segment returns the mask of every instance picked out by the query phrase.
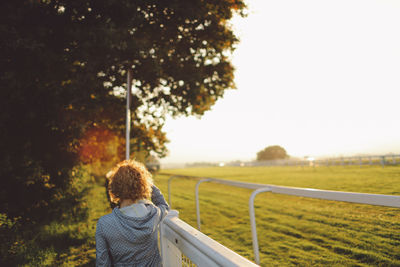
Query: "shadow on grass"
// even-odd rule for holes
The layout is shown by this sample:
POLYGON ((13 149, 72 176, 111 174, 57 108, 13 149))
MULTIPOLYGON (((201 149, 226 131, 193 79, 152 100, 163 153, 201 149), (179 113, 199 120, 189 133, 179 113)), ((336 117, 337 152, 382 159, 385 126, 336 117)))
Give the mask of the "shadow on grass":
POLYGON ((73 237, 70 232, 66 232, 64 233, 53 234, 49 235, 43 236, 38 240, 37 241, 37 245, 42 248, 45 248, 52 247, 59 253, 65 252, 72 246, 77 247, 75 246, 80 246, 88 242, 88 237, 73 237))

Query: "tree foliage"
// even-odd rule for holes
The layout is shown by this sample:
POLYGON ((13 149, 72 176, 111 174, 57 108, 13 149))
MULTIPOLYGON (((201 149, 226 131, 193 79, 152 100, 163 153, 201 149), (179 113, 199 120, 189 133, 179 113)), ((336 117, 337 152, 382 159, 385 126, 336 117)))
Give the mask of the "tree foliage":
POLYGON ((238 41, 229 26, 228 21, 234 12, 241 13, 245 6, 242 0, 176 0, 166 1, 144 0, 131 1, 125 0, 35 0, 17 1, 5 0, 0 3, 0 49, 0 152, 0 212, 12 217, 22 216, 36 221, 52 210, 54 197, 70 186, 71 170, 79 161, 79 153, 91 137, 86 134, 99 129, 105 129, 120 137, 124 130, 124 91, 127 68, 133 69, 134 86, 138 89, 133 98, 132 151, 151 151, 159 156, 165 156, 167 138, 162 129, 166 115, 201 115, 223 96, 225 90, 233 87, 233 68, 228 57, 238 41))
POLYGON ((286 151, 283 147, 276 145, 272 146, 269 146, 262 150, 257 153, 257 161, 271 160, 284 159, 288 158, 289 157, 286 151))

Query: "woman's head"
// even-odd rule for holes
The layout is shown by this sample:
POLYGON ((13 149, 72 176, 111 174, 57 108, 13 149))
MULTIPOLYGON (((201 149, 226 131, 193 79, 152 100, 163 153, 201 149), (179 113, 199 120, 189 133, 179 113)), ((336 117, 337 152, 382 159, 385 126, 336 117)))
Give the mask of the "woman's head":
POLYGON ((121 200, 129 199, 135 202, 140 199, 145 199, 151 197, 151 187, 153 183, 152 180, 151 175, 143 164, 133 160, 125 160, 117 165, 113 170, 111 176, 108 178, 110 179, 108 188, 110 196, 112 202, 116 203, 120 203, 121 200))

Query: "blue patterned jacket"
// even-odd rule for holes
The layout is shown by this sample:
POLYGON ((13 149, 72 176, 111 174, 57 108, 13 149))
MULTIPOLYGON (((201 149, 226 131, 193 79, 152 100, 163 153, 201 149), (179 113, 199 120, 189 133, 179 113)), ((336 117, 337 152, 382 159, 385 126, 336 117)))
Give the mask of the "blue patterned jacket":
POLYGON ((158 247, 158 226, 169 210, 169 207, 159 189, 155 185, 152 188, 152 203, 148 201, 145 205, 147 209, 147 214, 141 217, 133 217, 123 214, 119 208, 114 208, 111 213, 101 217, 98 221, 96 231, 96 266, 113 266, 117 267, 121 266, 162 266, 162 263, 158 247))

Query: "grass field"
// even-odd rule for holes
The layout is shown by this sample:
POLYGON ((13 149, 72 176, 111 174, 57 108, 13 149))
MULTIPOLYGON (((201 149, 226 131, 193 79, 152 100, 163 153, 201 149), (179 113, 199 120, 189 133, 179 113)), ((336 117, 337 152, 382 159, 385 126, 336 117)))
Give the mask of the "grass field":
POLYGON ((105 194, 104 182, 93 182, 88 185, 87 193, 82 201, 81 205, 88 208, 88 215, 87 217, 70 220, 61 218, 41 227, 37 231, 32 239, 21 240, 15 244, 15 248, 11 248, 11 253, 15 250, 16 257, 20 258, 14 266, 95 266, 96 251, 95 250, 95 231, 98 218, 110 212, 111 210, 105 194))
MULTIPOLYGON (((261 264, 263 266, 382 266, 400 266, 400 209, 314 199, 266 193, 257 196, 255 203, 261 264)), ((155 177, 155 181, 167 198, 167 181, 170 174, 177 174, 210 177, 259 183, 344 191, 400 195, 400 167, 357 166, 335 167, 302 168, 298 167, 250 167, 194 168, 174 170, 165 170, 155 177)), ((248 200, 252 190, 211 183, 203 183, 200 187, 200 198, 202 231, 214 239, 248 259, 254 260, 248 211, 248 200)), ((172 208, 180 211, 180 218, 196 228, 196 216, 194 194, 196 180, 192 179, 179 178, 172 181, 172 208)))
POLYGON ((95 266, 96 253, 95 246, 95 235, 96 225, 99 217, 111 212, 111 209, 107 200, 105 190, 103 183, 95 183, 91 185, 83 204, 88 206, 89 212, 86 220, 73 224, 63 225, 56 223, 49 228, 54 230, 49 234, 54 236, 57 233, 65 236, 64 240, 60 240, 60 246, 63 250, 57 250, 56 256, 52 262, 47 266, 95 266), (68 244, 68 239, 75 239, 77 240, 76 244, 68 244))

